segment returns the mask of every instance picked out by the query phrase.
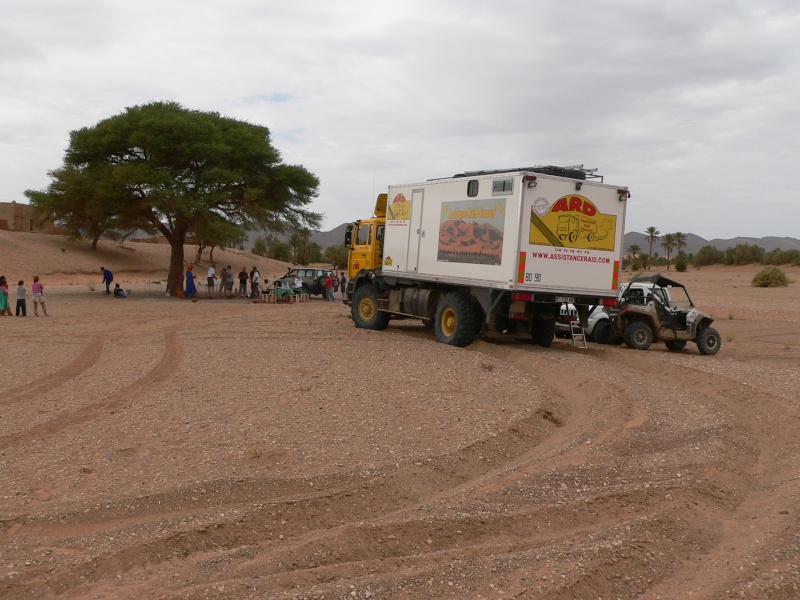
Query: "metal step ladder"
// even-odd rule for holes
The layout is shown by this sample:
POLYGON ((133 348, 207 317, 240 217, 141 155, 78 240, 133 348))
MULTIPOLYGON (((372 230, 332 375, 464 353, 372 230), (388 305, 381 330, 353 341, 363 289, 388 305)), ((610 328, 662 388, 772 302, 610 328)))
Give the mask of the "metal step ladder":
POLYGON ((570 333, 573 345, 578 346, 579 344, 577 340, 580 340, 584 349, 588 348, 587 343, 585 332, 578 321, 570 321, 570 333))

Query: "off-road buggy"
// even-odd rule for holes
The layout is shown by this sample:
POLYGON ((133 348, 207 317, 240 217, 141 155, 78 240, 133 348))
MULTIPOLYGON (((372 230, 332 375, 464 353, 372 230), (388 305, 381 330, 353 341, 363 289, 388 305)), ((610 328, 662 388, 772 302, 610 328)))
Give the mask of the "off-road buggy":
POLYGON ((610 318, 609 342, 623 342, 630 348, 645 350, 654 342, 664 342, 669 351, 680 352, 689 340, 695 342, 701 354, 712 355, 718 352, 722 343, 719 333, 711 325, 714 319, 696 308, 683 285, 660 275, 640 275, 631 279, 630 284, 620 297, 619 306, 606 308, 610 318), (644 288, 654 288, 650 293, 644 288))

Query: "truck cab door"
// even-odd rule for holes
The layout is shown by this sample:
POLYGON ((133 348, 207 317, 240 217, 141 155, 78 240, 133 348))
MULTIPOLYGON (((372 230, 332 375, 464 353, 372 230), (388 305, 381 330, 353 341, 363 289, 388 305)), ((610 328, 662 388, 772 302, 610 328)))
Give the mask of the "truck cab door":
POLYGON ((359 222, 355 228, 350 253, 350 269, 349 278, 352 279, 360 271, 366 269, 372 269, 376 268, 375 261, 375 249, 373 241, 374 231, 373 223, 367 222, 359 222))

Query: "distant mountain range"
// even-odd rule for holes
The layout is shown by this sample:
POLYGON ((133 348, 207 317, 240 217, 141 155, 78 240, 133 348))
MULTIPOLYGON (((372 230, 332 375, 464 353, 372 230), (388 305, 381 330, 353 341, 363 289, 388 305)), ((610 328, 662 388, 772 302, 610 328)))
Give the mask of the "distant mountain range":
MULTIPOLYGON (((787 250, 792 249, 800 249, 800 239, 788 237, 765 237, 761 238, 745 237, 739 237, 728 239, 721 239, 717 238, 709 240, 687 232, 686 237, 687 246, 684 251, 688 253, 697 253, 703 246, 710 245, 722 250, 742 244, 758 245, 768 251, 775 249, 787 250)), ((313 231, 310 239, 323 249, 343 243, 347 223, 344 223, 327 232, 313 231)), ((649 251, 649 245, 643 232, 629 232, 624 235, 624 251, 634 244, 638 245, 645 254, 649 251)), ((263 234, 256 232, 251 232, 248 237, 248 244, 247 249, 251 248, 255 238, 263 234)), ((659 242, 653 248, 653 252, 663 256, 665 253, 659 242)))
MULTIPOLYGON (((800 249, 800 239, 785 237, 765 237, 761 238, 739 237, 728 239, 717 239, 707 240, 694 234, 686 233, 686 246, 684 250, 687 254, 697 253, 704 246, 712 246, 723 251, 730 247, 734 247, 741 244, 757 245, 767 251, 778 249, 784 250, 795 249, 800 249)), ((649 243, 645 234, 638 232, 629 232, 624 235, 624 251, 634 244, 639 246, 643 254, 647 254, 649 250, 649 243)), ((665 253, 660 241, 653 246, 653 253, 657 253, 663 257, 665 253)))

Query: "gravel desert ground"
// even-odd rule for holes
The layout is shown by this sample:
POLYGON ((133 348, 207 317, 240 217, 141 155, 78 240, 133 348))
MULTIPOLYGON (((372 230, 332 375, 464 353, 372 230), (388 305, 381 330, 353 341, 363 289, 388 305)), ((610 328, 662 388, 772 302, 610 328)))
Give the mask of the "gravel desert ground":
MULTIPOLYGON (((587 350, 558 339, 547 350, 520 340, 480 340, 463 350, 435 343, 433 334, 414 321, 394 322, 381 333, 356 329, 340 301, 273 305, 234 300, 189 301, 166 297, 147 282, 164 277, 166 248, 112 245, 94 254, 54 236, 0 232, 0 269, 12 282, 41 274, 51 318, 16 318, 0 318, 2 385, 0 396, 0 598, 243 598, 604 598, 799 598, 800 578, 800 268, 784 269, 796 283, 777 289, 752 289, 750 280, 760 267, 713 267, 672 275, 687 285, 697 305, 716 316, 724 347, 717 356, 701 356, 694 345, 673 354, 657 343, 647 352, 590 343, 587 350), (109 266, 133 295, 121 301, 100 294, 98 266, 109 266)), ((283 266, 227 252, 219 260, 256 264, 272 276, 283 266)))

